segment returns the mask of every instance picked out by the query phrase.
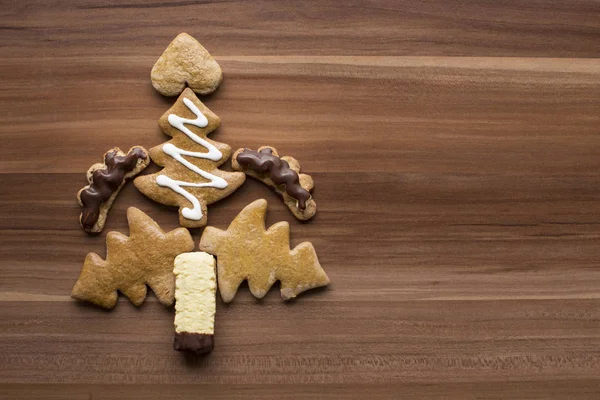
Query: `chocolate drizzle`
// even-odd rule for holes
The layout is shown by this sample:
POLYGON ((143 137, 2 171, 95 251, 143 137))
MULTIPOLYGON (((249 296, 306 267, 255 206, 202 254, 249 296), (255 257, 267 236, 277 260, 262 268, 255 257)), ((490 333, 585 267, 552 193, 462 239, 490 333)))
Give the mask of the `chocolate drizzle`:
POLYGON ((173 345, 174 350, 191 352, 197 354, 203 354, 211 352, 214 347, 214 335, 188 332, 177 332, 175 335, 173 345))
POLYGON ((138 159, 147 159, 147 154, 140 148, 134 148, 126 156, 119 156, 116 150, 108 152, 105 156, 105 161, 106 169, 100 169, 93 172, 91 184, 81 192, 80 197, 83 209, 82 213, 81 222, 85 229, 91 229, 96 223, 99 217, 101 204, 109 199, 114 192, 119 188, 126 174, 134 170, 137 164, 138 159))
POLYGON ((258 173, 268 173, 270 177, 276 185, 285 185, 285 189, 286 193, 298 201, 298 207, 301 211, 306 209, 306 203, 311 197, 310 193, 301 186, 299 182, 299 176, 296 171, 292 170, 287 162, 274 155, 272 149, 268 148, 264 148, 260 152, 248 149, 244 149, 241 153, 238 154, 236 160, 242 167, 249 168, 258 173))

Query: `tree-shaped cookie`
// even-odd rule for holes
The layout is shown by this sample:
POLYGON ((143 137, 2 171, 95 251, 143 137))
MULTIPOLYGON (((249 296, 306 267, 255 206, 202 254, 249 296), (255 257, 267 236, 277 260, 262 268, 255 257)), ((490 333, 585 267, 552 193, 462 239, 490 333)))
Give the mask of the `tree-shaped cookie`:
POLYGON ((86 257, 82 270, 72 292, 72 297, 81 300, 88 301, 105 308, 112 309, 116 304, 119 290, 137 306, 141 306, 145 298, 147 291, 146 284, 152 289, 160 302, 166 305, 172 305, 174 300, 174 279, 173 268, 175 256, 194 249, 194 242, 188 230, 180 227, 166 234, 155 221, 138 209, 131 207, 126 211, 130 230, 130 237, 118 232, 108 232, 106 239, 107 256, 105 261, 96 253, 89 253, 86 257))
POLYGON ((135 186, 144 194, 155 201, 164 204, 179 207, 180 225, 190 228, 206 226, 207 220, 207 205, 217 201, 233 193, 245 181, 245 174, 241 172, 229 172, 218 169, 230 156, 232 150, 228 145, 210 140, 206 137, 220 125, 220 119, 199 100, 191 89, 187 88, 180 96, 176 102, 159 120, 159 125, 166 134, 173 138, 167 142, 153 148, 149 152, 152 160, 165 169, 156 173, 137 177, 134 182, 135 186))
POLYGON ((291 251, 289 245, 289 224, 285 222, 276 223, 267 230, 264 225, 267 206, 266 200, 260 199, 245 207, 225 231, 212 227, 206 227, 200 241, 200 249, 216 256, 218 285, 223 301, 227 303, 232 301, 240 284, 247 278, 250 290, 255 297, 263 298, 274 283, 279 279, 282 298, 288 300, 309 289, 329 285, 329 279, 319 263, 314 247, 308 242, 301 243, 291 251))

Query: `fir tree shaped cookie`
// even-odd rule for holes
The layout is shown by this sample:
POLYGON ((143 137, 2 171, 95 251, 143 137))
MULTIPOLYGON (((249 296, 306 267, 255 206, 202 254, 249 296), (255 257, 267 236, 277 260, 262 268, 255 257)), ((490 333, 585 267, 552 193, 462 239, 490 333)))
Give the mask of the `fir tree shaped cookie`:
POLYGON ((220 126, 220 119, 199 100, 191 89, 186 88, 176 102, 159 120, 159 127, 173 139, 148 151, 153 161, 165 169, 154 174, 141 176, 135 179, 134 184, 144 195, 162 204, 179 207, 180 225, 190 228, 203 227, 207 222, 207 205, 226 197, 235 191, 245 180, 245 174, 241 172, 226 172, 217 168, 228 159, 231 153, 230 145, 209 140, 206 136, 220 126))
POLYGON ((218 285, 223 301, 227 303, 232 301, 240 284, 247 278, 250 290, 255 297, 260 298, 264 297, 273 284, 279 279, 283 299, 288 300, 309 289, 329 285, 329 279, 319 263, 314 247, 310 242, 301 243, 291 251, 289 245, 289 224, 285 222, 276 223, 267 230, 264 225, 267 206, 266 200, 260 199, 245 207, 236 217, 227 230, 223 231, 213 227, 206 227, 200 241, 200 249, 217 256, 217 276, 218 285))
POLYGON ((140 306, 144 301, 147 291, 146 284, 153 290, 160 302, 166 305, 173 305, 175 284, 173 272, 174 259, 178 254, 191 251, 195 246, 192 238, 188 230, 180 227, 166 234, 155 221, 138 209, 131 207, 126 211, 130 230, 130 237, 118 232, 108 232, 106 239, 107 255, 105 260, 95 253, 89 253, 86 257, 82 270, 72 292, 72 297, 81 300, 88 301, 105 308, 112 309, 116 304, 119 291, 129 298, 136 306, 140 306))

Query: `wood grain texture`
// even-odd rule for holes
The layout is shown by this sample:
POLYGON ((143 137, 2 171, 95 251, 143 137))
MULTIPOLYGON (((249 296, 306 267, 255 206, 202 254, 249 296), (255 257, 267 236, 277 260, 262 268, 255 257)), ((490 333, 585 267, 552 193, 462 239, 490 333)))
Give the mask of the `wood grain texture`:
MULTIPOLYGON (((0 1, 0 136, 0 399, 295 398, 591 399, 600 394, 600 6, 597 1, 288 1, 4 1, 0 1), (217 93, 202 99, 224 122, 213 138, 237 148, 268 144, 298 159, 315 180, 319 211, 310 223, 298 223, 270 189, 251 179, 234 195, 210 207, 210 224, 223 229, 244 206, 262 196, 270 202, 267 222, 290 221, 293 244, 311 240, 332 283, 328 289, 309 292, 290 303, 282 303, 275 288, 259 302, 244 287, 230 306, 217 302, 216 350, 206 358, 189 359, 172 350, 173 310, 163 308, 152 294, 139 310, 122 298, 112 313, 75 302, 68 297, 87 252, 104 253, 104 235, 111 230, 127 232, 125 213, 128 206, 140 207, 169 231, 177 226, 177 211, 154 203, 128 184, 117 199, 101 237, 90 237, 79 228, 75 194, 85 183, 85 172, 109 147, 139 144, 149 148, 165 141, 156 121, 173 102, 155 93, 149 80, 151 66, 170 40, 182 30, 194 35, 211 51, 223 68, 225 79, 217 93)), ((192 231, 197 242, 202 230, 192 231)))

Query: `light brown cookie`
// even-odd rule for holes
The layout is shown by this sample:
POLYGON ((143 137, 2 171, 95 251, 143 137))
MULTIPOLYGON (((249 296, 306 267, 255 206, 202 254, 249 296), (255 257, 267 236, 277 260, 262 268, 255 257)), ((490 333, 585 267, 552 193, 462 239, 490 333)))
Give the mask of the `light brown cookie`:
POLYGON ((140 146, 134 146, 126 154, 116 147, 106 152, 103 158, 104 162, 92 165, 87 172, 86 176, 89 183, 77 193, 77 199, 82 208, 82 212, 80 216, 80 223, 84 230, 90 233, 100 233, 104 227, 107 215, 116 197, 127 181, 141 172, 149 165, 150 161, 147 150, 140 146))
POLYGON ((209 353, 214 348, 214 323, 216 308, 216 285, 215 260, 212 255, 202 252, 182 253, 175 258, 174 267, 174 273, 176 278, 175 291, 175 334, 173 346, 175 350, 191 352, 197 354, 209 353))
POLYGON ((173 265, 176 255, 193 250, 195 246, 192 237, 187 229, 181 227, 166 234, 155 221, 138 209, 131 207, 126 211, 130 230, 130 237, 117 232, 108 232, 106 239, 107 256, 105 261, 96 253, 89 253, 86 257, 80 276, 73 289, 71 296, 76 299, 87 301, 108 309, 113 308, 116 304, 119 291, 129 298, 134 305, 139 306, 144 302, 147 291, 146 284, 152 289, 159 301, 165 305, 172 305, 174 298, 174 285, 173 265))
POLYGON ((261 181, 273 189, 282 197, 284 202, 296 218, 300 220, 308 220, 315 215, 317 206, 310 192, 314 186, 312 176, 305 174, 300 174, 300 164, 295 158, 287 156, 280 157, 276 149, 270 146, 263 146, 256 151, 248 149, 237 149, 232 158, 232 168, 237 171, 242 171, 248 175, 261 181))
POLYGON ((190 228, 206 226, 207 221, 207 205, 226 197, 235 191, 245 180, 245 174, 238 172, 229 172, 218 169, 231 155, 231 148, 226 144, 213 141, 207 138, 208 134, 216 129, 220 124, 220 119, 199 100, 191 89, 187 88, 171 108, 159 119, 159 126, 172 140, 151 149, 149 153, 153 161, 164 169, 157 173, 141 176, 134 180, 134 184, 143 194, 160 203, 179 207, 180 225, 190 228))
POLYGON ((175 96, 180 94, 187 85, 195 92, 202 95, 210 94, 217 89, 223 78, 220 66, 204 47, 194 38, 186 33, 181 33, 172 41, 154 65, 151 72, 151 80, 154 88, 164 96, 175 96))
POLYGON ((289 225, 286 221, 277 223, 265 230, 265 218, 267 206, 266 200, 260 199, 245 207, 225 231, 212 227, 206 227, 200 241, 200 249, 217 256, 217 265, 218 285, 223 301, 227 303, 232 301, 241 282, 247 279, 250 290, 255 297, 260 298, 264 297, 273 284, 279 279, 282 298, 286 300, 293 298, 302 292, 314 288, 329 285, 329 279, 319 263, 314 247, 308 242, 301 243, 291 251, 289 245, 289 225))

